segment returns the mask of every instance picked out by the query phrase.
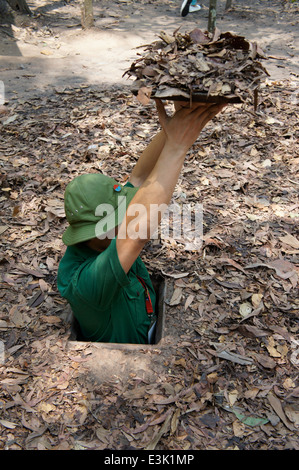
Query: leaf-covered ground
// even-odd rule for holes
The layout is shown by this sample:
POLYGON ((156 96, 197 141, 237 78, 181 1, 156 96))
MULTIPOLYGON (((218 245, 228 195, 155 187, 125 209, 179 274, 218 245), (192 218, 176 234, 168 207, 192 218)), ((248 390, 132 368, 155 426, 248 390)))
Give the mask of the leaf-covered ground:
POLYGON ((255 114, 239 105, 229 106, 216 122, 206 128, 198 142, 190 152, 174 196, 176 202, 202 202, 204 211, 204 242, 201 252, 186 251, 184 245, 171 238, 158 240, 146 247, 143 257, 151 271, 162 273, 168 279, 165 338, 157 348, 144 351, 112 352, 104 356, 108 369, 114 354, 132 361, 132 355, 151 357, 151 363, 128 372, 111 370, 104 381, 97 381, 97 374, 88 376, 88 358, 92 359, 92 345, 68 342, 69 328, 65 313, 67 307, 56 291, 56 269, 63 250, 61 235, 65 226, 63 207, 63 191, 68 181, 83 171, 101 171, 124 181, 143 147, 157 128, 154 106, 141 107, 126 89, 93 90, 89 88, 57 90, 53 96, 17 104, 5 118, 1 131, 1 337, 5 344, 6 362, 1 368, 1 430, 2 448, 141 448, 174 449, 239 448, 251 449, 296 448, 296 432, 298 428, 298 299, 299 210, 298 191, 298 114, 293 100, 294 92, 286 83, 271 83, 263 88, 259 111, 255 114))
POLYGON ((28 99, 19 99, 2 111, 0 141, 1 190, 0 195, 0 271, 0 338, 5 348, 0 367, 0 449, 158 449, 174 450, 229 449, 298 449, 298 392, 299 340, 298 336, 299 214, 298 181, 299 166, 298 143, 298 96, 294 81, 268 81, 262 89, 257 113, 242 105, 231 105, 207 128, 189 153, 173 199, 177 202, 203 203, 203 245, 201 251, 188 251, 182 240, 163 238, 148 244, 142 256, 151 272, 162 274, 167 282, 164 339, 150 348, 111 348, 69 341, 70 327, 67 305, 55 288, 57 267, 64 249, 60 238, 66 225, 63 208, 63 194, 66 184, 78 173, 100 171, 125 182, 142 149, 158 129, 154 105, 140 106, 127 87, 105 86, 58 87, 51 93, 28 99))

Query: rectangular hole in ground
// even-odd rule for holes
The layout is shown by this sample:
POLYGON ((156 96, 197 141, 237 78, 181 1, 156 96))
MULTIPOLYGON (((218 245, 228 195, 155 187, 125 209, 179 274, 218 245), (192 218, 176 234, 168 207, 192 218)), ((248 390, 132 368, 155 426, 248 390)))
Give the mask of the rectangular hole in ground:
MULTIPOLYGON (((155 309, 157 316, 157 321, 155 330, 154 341, 150 344, 156 345, 160 342, 163 337, 164 332, 165 312, 165 303, 166 281, 162 276, 158 274, 153 274, 151 278, 154 289, 156 293, 156 302, 155 309)), ((70 309, 70 320, 71 328, 69 340, 72 341, 86 341, 82 336, 79 324, 70 309)), ((112 344, 110 343, 97 343, 100 344, 112 344)), ((125 348, 125 343, 121 345, 125 348)))

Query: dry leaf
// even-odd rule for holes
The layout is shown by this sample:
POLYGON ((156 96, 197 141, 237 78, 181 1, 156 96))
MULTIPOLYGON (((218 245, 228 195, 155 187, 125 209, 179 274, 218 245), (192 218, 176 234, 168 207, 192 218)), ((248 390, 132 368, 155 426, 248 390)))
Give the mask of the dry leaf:
POLYGON ((0 424, 6 428, 11 429, 15 429, 17 425, 17 424, 4 419, 0 419, 0 424))
POLYGON ((38 404, 37 409, 41 412, 47 413, 47 414, 52 411, 55 411, 56 409, 56 408, 53 404, 44 402, 42 402, 38 404))
POLYGON ((186 300, 184 307, 185 312, 188 308, 189 308, 193 301, 195 297, 195 296, 190 294, 186 300))
POLYGON ((252 310, 252 305, 248 302, 244 302, 240 305, 239 309, 239 312, 242 317, 245 318, 249 315, 251 314, 252 310))
POLYGON ((229 403, 231 407, 234 405, 238 398, 239 394, 237 390, 234 390, 228 393, 228 395, 229 403))
POLYGON ((138 91, 137 98, 140 102, 141 104, 146 105, 150 102, 151 95, 152 91, 151 87, 141 87, 138 91))
POLYGON ((169 410, 169 411, 165 420, 162 427, 160 429, 156 434, 149 444, 145 447, 145 450, 154 450, 162 436, 168 432, 169 430, 170 424, 172 417, 172 410, 169 410))
POLYGON ((252 269, 256 267, 264 267, 262 266, 272 269, 274 269, 276 273, 279 277, 283 279, 287 279, 291 277, 295 274, 294 266, 288 261, 280 258, 275 260, 267 262, 268 263, 259 262, 255 263, 245 266, 245 269, 252 269))
POLYGON ((253 294, 251 298, 251 300, 252 304, 255 309, 258 308, 263 298, 263 294, 259 293, 260 294, 253 294))
POLYGON ((288 429, 293 430, 293 428, 291 424, 288 420, 285 414, 281 403, 279 399, 271 392, 270 392, 267 397, 270 404, 273 409, 278 416, 284 424, 288 429))
POLYGON ((299 249, 299 240, 292 235, 290 234, 288 234, 282 237, 279 237, 280 241, 292 247, 292 248, 299 249))
POLYGON ((172 295, 171 299, 169 303, 169 305, 173 306, 176 305, 180 304, 182 296, 183 290, 181 287, 176 287, 172 295))
POLYGON ((268 356, 267 356, 263 354, 254 353, 254 357, 259 364, 268 369, 274 369, 276 366, 277 365, 275 361, 268 356))
POLYGON ((284 410, 285 414, 289 420, 293 423, 295 427, 299 428, 299 409, 297 404, 296 404, 285 405, 284 410))
POLYGON ((181 412, 182 411, 178 408, 174 413, 171 419, 170 431, 170 435, 176 434, 175 433, 176 431, 179 423, 179 419, 181 412))
POLYGON ((6 231, 9 227, 5 225, 1 226, 0 227, 0 235, 6 231))
POLYGON ((266 346, 269 353, 271 357, 281 357, 281 355, 275 348, 275 342, 273 338, 274 337, 269 337, 268 342, 266 346))

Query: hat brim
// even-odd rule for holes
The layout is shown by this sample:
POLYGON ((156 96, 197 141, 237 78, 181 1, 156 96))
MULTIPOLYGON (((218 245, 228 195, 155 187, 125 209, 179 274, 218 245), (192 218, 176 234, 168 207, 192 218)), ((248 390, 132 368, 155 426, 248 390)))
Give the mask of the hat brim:
POLYGON ((85 223, 74 225, 69 225, 62 237, 62 241, 66 246, 70 246, 95 238, 105 238, 106 235, 112 239, 115 237, 115 228, 121 224, 127 208, 139 188, 127 187, 125 196, 122 200, 126 204, 123 206, 121 205, 105 218, 105 223, 102 224, 101 218, 99 216, 99 221, 95 223, 85 223))

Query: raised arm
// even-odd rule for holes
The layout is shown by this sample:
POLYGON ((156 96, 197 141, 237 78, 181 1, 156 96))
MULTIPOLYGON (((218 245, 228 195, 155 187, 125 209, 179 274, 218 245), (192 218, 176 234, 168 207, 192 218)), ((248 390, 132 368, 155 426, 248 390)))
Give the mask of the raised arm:
MULTIPOLYGON (((175 113, 173 117, 168 117, 161 101, 157 101, 157 108, 160 122, 163 132, 164 144, 154 166, 129 205, 126 216, 121 225, 117 236, 116 245, 120 262, 125 272, 128 272, 144 246, 158 227, 162 214, 158 214, 158 217, 153 217, 153 208, 162 205, 168 205, 170 201, 188 150, 196 140, 204 126, 222 109, 224 105, 197 105, 191 108, 184 108, 175 113), (140 212, 136 218, 136 210, 140 212)), ((159 144, 162 146, 162 139, 159 144)))
POLYGON ((150 143, 145 149, 142 153, 137 162, 130 176, 129 181, 131 183, 136 187, 140 187, 144 182, 154 167, 158 159, 165 144, 166 136, 162 129, 153 139, 150 143))

